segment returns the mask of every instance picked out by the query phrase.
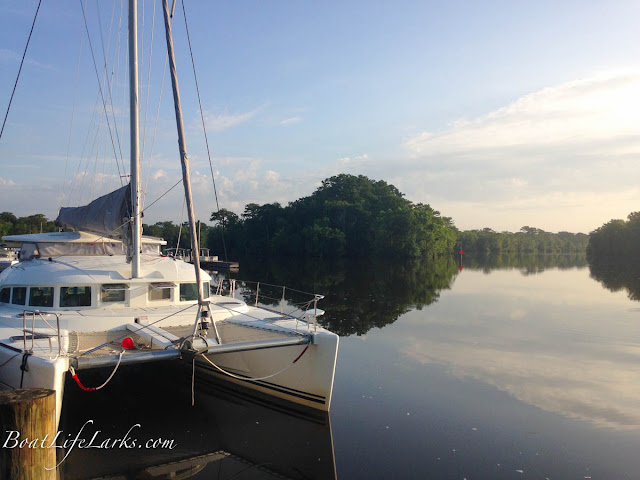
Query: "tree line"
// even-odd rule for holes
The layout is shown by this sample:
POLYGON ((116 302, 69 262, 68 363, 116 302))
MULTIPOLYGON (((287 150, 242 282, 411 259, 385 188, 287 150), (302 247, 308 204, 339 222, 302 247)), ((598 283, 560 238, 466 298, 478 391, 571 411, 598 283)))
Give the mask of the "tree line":
MULTIPOLYGON (((526 226, 518 232, 496 232, 489 228, 480 230, 458 231, 451 218, 443 216, 429 205, 410 202, 396 187, 381 180, 376 181, 362 175, 341 174, 324 180, 312 194, 283 206, 278 203, 248 204, 240 215, 224 208, 210 214, 211 225, 199 223, 200 244, 222 258, 241 258, 248 255, 351 258, 383 257, 434 258, 462 249, 466 252, 479 254, 566 253, 584 252, 588 242, 588 235, 565 232, 553 233, 526 226)), ((0 234, 6 235, 55 231, 57 226, 40 214, 18 218, 7 211, 0 215, 0 234)), ((190 248, 189 230, 186 226, 164 221, 143 226, 144 234, 164 238, 168 247, 190 248)))
POLYGON ((53 221, 48 220, 43 214, 37 214, 24 217, 16 217, 13 213, 7 212, 2 212, 0 215, 0 237, 7 235, 13 235, 37 233, 58 231, 58 229, 53 221))
POLYGON ((589 243, 587 249, 587 256, 590 262, 593 262, 614 257, 625 258, 639 258, 640 234, 640 212, 632 212, 627 216, 627 220, 615 219, 609 221, 591 233, 589 239, 589 243))
POLYGON ((209 248, 220 253, 225 247, 230 255, 242 256, 252 254, 287 256, 334 257, 407 257, 436 256, 450 253, 454 248, 457 232, 451 219, 443 216, 427 204, 409 202, 396 187, 385 182, 372 180, 364 176, 341 174, 324 180, 316 191, 283 207, 278 203, 260 205, 253 203, 247 204, 241 216, 225 209, 213 213, 210 220, 214 222, 208 237, 209 248))
POLYGON ((573 233, 567 232, 551 233, 534 227, 524 226, 517 232, 496 232, 489 228, 459 232, 457 242, 464 251, 479 254, 558 254, 585 253, 589 240, 589 235, 582 233, 573 233))

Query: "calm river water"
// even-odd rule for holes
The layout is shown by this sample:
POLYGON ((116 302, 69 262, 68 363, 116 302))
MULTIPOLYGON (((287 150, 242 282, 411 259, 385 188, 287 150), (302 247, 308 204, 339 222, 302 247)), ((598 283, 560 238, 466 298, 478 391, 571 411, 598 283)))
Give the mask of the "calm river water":
POLYGON ((640 479, 640 269, 637 265, 604 265, 590 268, 583 257, 508 257, 477 259, 465 256, 462 270, 458 259, 429 262, 282 263, 256 264, 243 260, 236 276, 325 294, 323 324, 342 335, 330 418, 303 419, 222 387, 196 391, 195 406, 191 407, 190 379, 168 381, 181 376, 174 365, 163 366, 162 372, 134 372, 119 376, 101 397, 77 391, 68 384, 62 423, 63 435, 75 435, 89 419, 84 436, 118 440, 130 432, 139 442, 156 441, 149 447, 88 449, 74 448, 60 466, 61 478, 172 478, 168 472, 178 472, 195 479, 309 478, 372 479, 640 479))

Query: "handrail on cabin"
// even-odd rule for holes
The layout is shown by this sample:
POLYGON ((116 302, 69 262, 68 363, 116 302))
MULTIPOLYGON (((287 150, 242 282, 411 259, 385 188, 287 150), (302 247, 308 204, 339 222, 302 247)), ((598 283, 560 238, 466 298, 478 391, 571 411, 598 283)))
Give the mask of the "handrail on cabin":
POLYGON ((24 350, 27 351, 27 334, 29 331, 27 328, 27 317, 31 317, 31 347, 30 351, 33 351, 35 344, 36 331, 35 330, 35 321, 37 316, 50 328, 55 332, 58 342, 58 354, 62 355, 62 346, 60 328, 60 314, 52 312, 42 312, 38 310, 23 310, 22 314, 23 322, 23 342, 24 350), (56 327, 52 326, 46 318, 47 315, 52 315, 56 317, 56 327))
MULTIPOLYGON (((238 282, 246 287, 250 284, 255 284, 255 293, 252 291, 250 297, 254 306, 258 307, 262 298, 264 304, 279 304, 279 314, 289 316, 301 320, 305 320, 307 324, 312 324, 317 327, 317 317, 325 313, 317 307, 318 301, 323 299, 325 295, 315 294, 290 288, 282 285, 275 285, 262 282, 228 279, 221 277, 218 282, 216 288, 216 295, 235 298, 238 282), (309 297, 302 302, 296 302, 291 300, 287 301, 286 295, 291 292, 309 297), (272 287, 272 289, 281 289, 281 295, 279 292, 277 297, 268 295, 268 290, 260 287, 272 287), (285 307, 287 304, 294 307, 293 311, 289 313, 285 312, 285 307), (295 311, 303 312, 298 315, 294 315, 295 311), (228 281, 228 288, 224 285, 228 281), (252 299, 255 294, 255 300, 252 299)), ((241 288, 241 292, 245 292, 247 288, 241 288)))

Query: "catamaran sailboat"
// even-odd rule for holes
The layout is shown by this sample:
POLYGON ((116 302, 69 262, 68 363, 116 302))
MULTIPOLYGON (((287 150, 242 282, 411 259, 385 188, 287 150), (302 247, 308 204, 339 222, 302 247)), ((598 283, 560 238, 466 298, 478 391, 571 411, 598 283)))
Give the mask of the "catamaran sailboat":
MULTIPOLYGON (((212 295, 211 277, 200 269, 197 254, 193 265, 161 254, 164 240, 141 236, 138 142, 136 0, 131 0, 129 10, 129 50, 131 93, 131 183, 82 207, 62 208, 57 221, 72 231, 6 236, 2 240, 21 247, 20 262, 0 273, 0 386, 6 388, 49 388, 55 390, 58 421, 60 415, 66 378, 70 375, 83 390, 98 391, 121 369, 129 365, 181 359, 204 374, 224 379, 303 406, 326 411, 330 408, 339 337, 318 325, 320 295, 312 295, 306 307, 286 314, 284 296, 280 310, 260 308, 258 286, 253 304, 237 298, 234 283, 225 292, 220 285, 212 295), (101 385, 89 385, 82 372, 98 368, 112 372, 101 385)), ((191 196, 188 161, 186 155, 167 1, 163 1, 186 201, 191 233, 192 252, 199 252, 191 196)))

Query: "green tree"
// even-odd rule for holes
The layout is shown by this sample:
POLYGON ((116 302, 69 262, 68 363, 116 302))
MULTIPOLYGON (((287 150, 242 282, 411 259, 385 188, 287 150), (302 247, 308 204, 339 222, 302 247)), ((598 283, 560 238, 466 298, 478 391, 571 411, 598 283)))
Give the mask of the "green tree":
POLYGON ((535 227, 523 226, 519 232, 513 233, 505 231, 499 233, 489 228, 478 230, 459 232, 456 244, 464 246, 465 251, 483 254, 517 253, 522 254, 535 253, 544 254, 585 252, 587 246, 588 236, 582 233, 561 232, 557 234, 548 232, 535 227))
POLYGON ((231 211, 223 208, 218 211, 211 214, 210 220, 214 222, 214 224, 219 225, 225 228, 231 227, 237 225, 240 221, 238 215, 231 211))
POLYGON ((638 246, 640 243, 640 212, 632 212, 628 216, 626 221, 621 219, 615 219, 608 222, 591 233, 589 237, 589 241, 587 249, 587 254, 590 260, 599 261, 608 257, 631 258, 636 258, 640 257, 640 253, 638 246))

